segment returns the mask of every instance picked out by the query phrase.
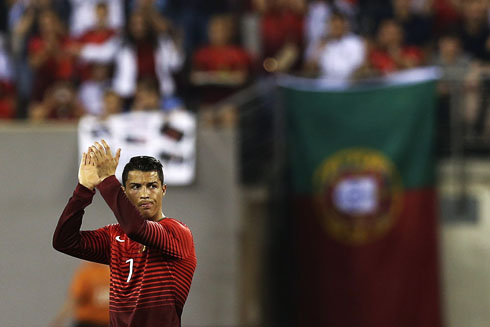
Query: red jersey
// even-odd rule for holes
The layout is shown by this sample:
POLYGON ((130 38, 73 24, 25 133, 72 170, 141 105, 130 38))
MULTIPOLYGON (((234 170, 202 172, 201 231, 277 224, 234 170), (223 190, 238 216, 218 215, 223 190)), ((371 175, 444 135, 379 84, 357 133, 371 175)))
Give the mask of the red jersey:
MULTIPOLYGON (((77 41, 82 47, 89 45, 101 45, 114 39, 117 35, 117 31, 113 29, 107 28, 101 29, 92 29, 85 32, 77 41)), ((86 61, 82 60, 77 62, 78 77, 81 77, 82 80, 87 80, 91 78, 93 61, 86 61)))
MULTIPOLYGON (((193 55, 193 68, 198 71, 215 72, 219 72, 224 74, 234 72, 244 72, 248 75, 251 71, 252 63, 251 58, 245 50, 237 46, 231 45, 217 46, 209 45, 201 48, 193 55)), ((237 92, 244 85, 204 85, 199 88, 202 104, 213 104, 226 98, 237 92)))
POLYGON ((157 222, 145 220, 124 193, 118 180, 112 175, 97 186, 103 197, 114 213, 119 223, 107 226, 94 231, 80 231, 84 208, 90 204, 95 193, 79 184, 74 192, 61 216, 54 234, 53 245, 58 251, 83 259, 110 265, 110 319, 112 327, 176 327, 180 326, 181 316, 190 287, 196 264, 196 259, 192 234, 187 226, 172 218, 165 218, 157 222))
POLYGON ((107 28, 105 29, 94 29, 86 31, 77 41, 85 45, 86 44, 102 44, 117 35, 116 31, 112 29, 107 28))
POLYGON ((158 80, 156 72, 156 68, 155 53, 156 49, 154 45, 150 42, 146 41, 142 41, 135 44, 136 54, 136 62, 137 66, 138 80, 148 78, 158 80))
POLYGON ((303 42, 304 16, 300 14, 288 10, 280 11, 271 10, 263 15, 261 22, 261 34, 264 57, 275 56, 280 49, 290 41, 301 48, 303 42))
MULTIPOLYGON (((382 50, 376 50, 371 51, 368 57, 371 65, 378 71, 383 74, 388 74, 399 70, 400 68, 398 67, 396 62, 389 52, 382 50)), ((404 59, 408 59, 412 60, 415 64, 417 66, 421 65, 423 61, 423 52, 418 47, 412 46, 404 46, 401 50, 401 55, 404 59)))
POLYGON ((193 65, 197 70, 210 71, 237 71, 243 70, 249 72, 251 67, 251 58, 245 50, 237 46, 230 45, 220 46, 215 46, 209 45, 201 48, 193 55, 193 65))

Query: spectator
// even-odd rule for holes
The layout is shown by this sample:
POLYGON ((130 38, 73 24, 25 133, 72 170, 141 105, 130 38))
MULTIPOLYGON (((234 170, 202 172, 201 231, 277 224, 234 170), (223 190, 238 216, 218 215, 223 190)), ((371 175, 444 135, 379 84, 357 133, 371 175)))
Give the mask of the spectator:
POLYGON ((33 97, 34 101, 39 101, 43 98, 45 91, 60 81, 68 81, 73 78, 74 70, 74 58, 69 49, 73 44, 73 40, 68 37, 64 32, 61 22, 53 11, 46 9, 41 12, 39 16, 39 34, 32 37, 29 42, 29 61, 34 73, 33 97))
POLYGON ((490 87, 489 71, 490 53, 490 29, 488 21, 488 13, 489 5, 487 1, 477 0, 466 0, 461 2, 462 18, 462 23, 457 26, 463 49, 477 62, 476 72, 470 75, 473 87, 469 98, 473 100, 466 104, 467 108, 465 111, 466 119, 471 126, 468 130, 472 132, 473 136, 485 136, 485 139, 490 133, 490 124, 488 114, 488 107, 490 103, 490 98, 487 91, 490 87))
POLYGON ((347 17, 351 26, 357 26, 356 14, 358 13, 358 0, 313 0, 309 2, 305 19, 305 27, 306 47, 308 48, 327 36, 329 27, 329 21, 332 11, 339 11, 347 17))
POLYGON ((26 32, 32 27, 37 20, 37 16, 44 10, 50 10, 54 11, 64 25, 68 25, 71 14, 71 8, 69 0, 18 0, 10 2, 10 7, 8 11, 8 26, 10 31, 13 31, 20 24, 27 28, 26 32))
POLYGON ((237 1, 233 0, 215 0, 211 1, 203 0, 165 0, 164 12, 166 16, 171 18, 173 22, 183 34, 183 48, 186 55, 190 56, 198 48, 206 43, 206 29, 209 18, 214 15, 221 14, 231 13, 236 5, 237 1))
MULTIPOLYGON (((96 7, 101 3, 100 0, 69 0, 72 8, 72 12, 70 20, 70 34, 74 37, 78 37, 82 35, 87 31, 92 29, 96 26, 98 18, 96 12, 96 7)), ((124 17, 123 2, 122 0, 103 0, 108 12, 107 24, 110 29, 119 31, 123 28, 125 21, 124 17)))
POLYGON ((490 31, 487 18, 488 12, 488 4, 486 1, 478 0, 466 0, 462 2, 462 24, 458 24, 459 36, 461 39, 464 50, 478 60, 484 62, 490 61, 490 31))
POLYGON ((413 68, 421 65, 424 61, 424 56, 422 51, 419 47, 407 45, 404 42, 404 37, 402 28, 398 22, 393 20, 385 20, 380 25, 377 33, 375 42, 368 55, 368 64, 375 75, 386 74, 405 69, 413 68))
POLYGON ((80 102, 85 109, 87 114, 95 115, 98 116, 102 114, 103 106, 103 98, 106 89, 110 87, 111 82, 110 75, 110 69, 109 65, 97 64, 90 65, 91 73, 90 77, 83 81, 78 88, 78 97, 80 102))
POLYGON ((167 33, 172 34, 173 37, 176 37, 175 32, 173 29, 173 25, 160 13, 163 11, 164 1, 158 0, 132 0, 131 3, 131 12, 137 11, 141 12, 151 23, 157 34, 158 33, 167 33))
POLYGON ((208 27, 208 37, 209 43, 196 51, 193 56, 192 60, 191 83, 199 88, 200 94, 201 104, 208 105, 223 99, 242 88, 251 76, 252 70, 252 57, 241 47, 232 42, 234 30, 235 30, 231 16, 219 15, 211 18, 208 27))
POLYGON ((205 115, 211 115, 218 114, 218 117, 206 119, 209 121, 216 119, 222 123, 228 125, 234 124, 236 119, 236 108, 230 105, 220 108, 211 108, 215 104, 241 89, 245 86, 252 74, 252 60, 250 55, 240 46, 234 45, 233 41, 235 27, 231 16, 221 15, 211 17, 208 27, 208 36, 209 44, 202 47, 193 55, 191 77, 191 83, 198 89, 200 98, 200 111, 206 111, 205 115))
POLYGON ((352 34, 349 30, 349 25, 345 16, 339 12, 336 12, 331 15, 328 36, 322 40, 306 54, 306 72, 309 74, 313 73, 325 78, 335 79, 337 81, 344 81, 350 79, 356 70, 361 67, 365 60, 366 52, 364 42, 359 36, 352 34))
POLYGON ((437 49, 433 63, 435 65, 441 68, 442 74, 438 88, 438 93, 445 96, 449 95, 451 84, 458 81, 469 72, 472 65, 472 62, 467 53, 465 53, 462 47, 461 40, 456 33, 447 33, 440 36, 438 40, 437 49))
POLYGON ((72 47, 73 53, 77 55, 78 60, 77 63, 78 79, 80 83, 78 90, 78 98, 88 114, 99 116, 102 113, 104 92, 106 88, 110 87, 112 76, 112 66, 116 53, 120 46, 120 40, 117 30, 109 26, 108 17, 108 7, 106 3, 97 3, 94 8, 96 20, 94 28, 89 29, 78 38, 76 45, 72 47))
POLYGON ((81 105, 76 96, 76 91, 73 85, 68 82, 60 82, 53 85, 48 89, 42 101, 32 104, 29 109, 29 117, 32 121, 37 122, 49 120, 59 120, 72 121, 77 119, 85 113, 85 109, 81 105))
MULTIPOLYGON (((451 95, 454 90, 461 87, 462 82, 465 90, 476 89, 471 87, 476 81, 473 77, 475 68, 469 56, 463 51, 460 38, 454 33, 447 33, 439 37, 438 45, 433 64, 441 68, 442 76, 438 83, 438 96, 437 117, 436 122, 437 126, 436 131, 436 151, 439 156, 446 156, 450 154, 452 140, 451 127, 453 122, 451 112, 451 95)), ((473 125, 476 117, 476 107, 472 104, 474 95, 469 96, 466 94, 463 101, 466 109, 463 115, 465 124, 469 125, 473 125)))
POLYGON ((136 90, 136 86, 138 81, 146 78, 158 80, 161 95, 166 96, 171 96, 175 93, 176 89, 175 83, 172 74, 178 71, 182 66, 184 60, 182 52, 177 46, 169 35, 165 33, 159 33, 144 14, 142 11, 136 11, 131 14, 128 26, 128 32, 125 40, 116 57, 115 64, 115 74, 113 82, 114 89, 121 96, 127 99, 133 97, 136 90))
POLYGON ((358 0, 358 3, 357 32, 361 35, 367 38, 374 38, 380 22, 392 16, 391 0, 382 0, 378 1, 368 0, 358 0))
POLYGON ((116 53, 120 46, 120 42, 117 30, 116 30, 108 25, 108 8, 106 3, 98 3, 95 7, 95 12, 96 22, 94 27, 88 30, 78 38, 77 45, 72 48, 73 52, 78 55, 79 60, 77 64, 81 79, 84 80, 89 77, 91 70, 91 65, 96 64, 94 63, 108 65, 113 63, 116 53))
POLYGON ((432 35, 433 30, 431 12, 420 13, 416 13, 412 5, 412 0, 392 0, 393 13, 392 18, 398 22, 402 28, 404 36, 404 41, 406 45, 422 47, 427 46, 432 39, 433 33, 432 35))
POLYGON ((417 10, 412 0, 385 0, 381 1, 363 0, 359 0, 359 32, 369 37, 374 37, 379 28, 380 23, 388 19, 395 20, 400 24, 405 36, 405 43, 408 45, 414 45, 420 47, 426 46, 432 39, 432 6, 427 5, 423 5, 424 10, 417 10))
MULTIPOLYGON (((16 90, 18 94, 18 116, 24 118, 27 116, 27 109, 32 96, 33 80, 33 72, 29 62, 29 43, 33 35, 39 34, 39 20, 41 13, 47 10, 55 12, 57 17, 61 19, 60 22, 67 23, 70 12, 69 3, 65 0, 19 0, 11 2, 8 14, 8 25, 11 36, 7 38, 11 44, 13 69, 16 77, 16 90)), ((43 95, 37 94, 38 100, 43 95)))
POLYGON ((302 66, 302 55, 304 44, 304 24, 305 4, 305 0, 254 0, 254 5, 255 9, 260 15, 260 31, 263 66, 266 72, 285 72, 297 70, 302 66))

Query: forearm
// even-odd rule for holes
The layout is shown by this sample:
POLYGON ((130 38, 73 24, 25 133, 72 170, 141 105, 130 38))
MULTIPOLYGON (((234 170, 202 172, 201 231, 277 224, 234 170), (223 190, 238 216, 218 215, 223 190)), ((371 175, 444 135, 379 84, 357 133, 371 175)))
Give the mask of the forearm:
POLYGON ((88 206, 92 201, 94 192, 78 184, 72 196, 69 200, 58 222, 53 238, 53 247, 59 251, 64 252, 63 250, 76 247, 80 240, 80 229, 84 212, 84 208, 88 206))
POLYGON ((94 192, 86 188, 80 184, 78 184, 72 196, 68 202, 59 220, 53 236, 53 247, 60 252, 83 259, 103 263, 107 263, 107 259, 106 250, 104 245, 105 243, 102 232, 98 231, 80 231, 84 210, 92 201, 94 192), (94 242, 93 238, 99 238, 100 242, 94 242))

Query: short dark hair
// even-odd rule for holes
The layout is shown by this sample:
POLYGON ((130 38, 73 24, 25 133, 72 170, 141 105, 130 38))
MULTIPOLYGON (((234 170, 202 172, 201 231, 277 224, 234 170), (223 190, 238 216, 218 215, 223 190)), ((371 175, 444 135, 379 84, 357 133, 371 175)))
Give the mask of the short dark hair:
POLYGON ((131 158, 129 162, 125 166, 122 175, 123 186, 126 186, 126 180, 127 182, 129 172, 135 170, 147 172, 150 171, 156 171, 160 180, 162 185, 164 184, 164 180, 163 167, 160 161, 153 157, 149 156, 137 156, 131 158))

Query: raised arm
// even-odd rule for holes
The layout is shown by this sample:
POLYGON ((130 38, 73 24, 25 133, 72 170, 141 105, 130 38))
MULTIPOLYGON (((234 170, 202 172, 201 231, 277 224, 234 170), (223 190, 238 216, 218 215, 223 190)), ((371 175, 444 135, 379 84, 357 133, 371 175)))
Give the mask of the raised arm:
POLYGON ((103 228, 93 231, 80 231, 84 210, 92 201, 94 193, 95 195, 94 187, 99 180, 96 171, 95 163, 91 161, 88 155, 84 152, 79 171, 79 182, 72 196, 69 200, 59 220, 53 236, 53 247, 57 250, 66 254, 86 260, 107 264, 109 263, 109 259, 110 243, 108 235, 107 228, 103 228))

